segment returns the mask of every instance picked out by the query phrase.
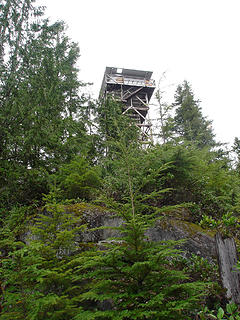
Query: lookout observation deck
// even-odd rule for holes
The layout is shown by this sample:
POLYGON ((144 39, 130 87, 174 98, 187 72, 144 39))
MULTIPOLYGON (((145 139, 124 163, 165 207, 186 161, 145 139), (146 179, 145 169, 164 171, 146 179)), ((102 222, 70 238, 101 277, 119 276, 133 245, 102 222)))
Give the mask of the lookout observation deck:
POLYGON ((101 97, 105 97, 110 94, 118 101, 122 103, 122 110, 123 114, 127 114, 128 116, 136 121, 136 125, 141 129, 142 135, 142 140, 146 141, 150 139, 151 124, 147 118, 148 113, 149 109, 149 102, 151 98, 155 88, 155 81, 151 77, 153 72, 147 71, 128 69, 123 69, 112 67, 106 67, 106 68, 101 88, 100 95, 101 97))

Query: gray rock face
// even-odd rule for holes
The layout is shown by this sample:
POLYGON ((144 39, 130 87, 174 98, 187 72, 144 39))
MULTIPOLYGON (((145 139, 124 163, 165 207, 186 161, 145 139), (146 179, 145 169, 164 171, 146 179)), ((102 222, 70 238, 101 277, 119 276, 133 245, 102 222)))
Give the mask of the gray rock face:
POLYGON ((80 234, 79 236, 83 242, 93 242, 97 243, 106 240, 110 238, 119 236, 120 234, 115 228, 119 227, 123 222, 121 218, 116 216, 115 213, 108 211, 96 206, 86 206, 86 209, 84 209, 82 216, 83 223, 87 223, 87 229, 80 234))
MULTIPOLYGON (((148 230, 145 235, 147 240, 154 241, 181 240, 185 240, 181 248, 185 253, 184 255, 188 256, 193 253, 209 259, 215 258, 216 254, 214 234, 203 229, 197 225, 187 221, 187 216, 185 216, 184 212, 175 217, 170 216, 166 216, 156 221, 155 225, 148 230)), ((100 246, 112 238, 120 236, 120 232, 116 228, 122 225, 123 219, 117 216, 112 212, 104 208, 84 203, 80 203, 67 207, 65 212, 73 213, 79 216, 79 224, 87 224, 87 228, 83 231, 79 233, 76 239, 76 243, 81 242, 90 242, 99 243, 100 246)), ((23 240, 28 243, 28 239, 34 240, 34 238, 29 230, 27 233, 23 235, 23 240)))
MULTIPOLYGON (((153 241, 181 240, 185 240, 181 248, 186 252, 186 256, 190 255, 193 253, 200 256, 211 259, 216 257, 215 239, 214 234, 203 229, 197 225, 182 219, 179 217, 165 217, 162 219, 157 220, 155 226, 151 227, 146 233, 146 239, 153 241)), ((88 228, 94 228, 103 227, 102 229, 93 231, 89 230, 82 233, 82 240, 88 242, 104 242, 111 238, 119 236, 119 232, 115 228, 120 226, 123 222, 122 218, 118 217, 113 213, 106 210, 91 207, 85 209, 83 215, 83 220, 87 220, 88 228)))
POLYGON ((179 240, 186 240, 181 248, 186 252, 186 255, 193 254, 199 255, 203 257, 212 259, 216 257, 215 240, 214 235, 204 230, 199 226, 189 222, 171 218, 170 219, 163 221, 160 220, 156 222, 156 225, 148 230, 146 234, 149 239, 153 241, 179 240))

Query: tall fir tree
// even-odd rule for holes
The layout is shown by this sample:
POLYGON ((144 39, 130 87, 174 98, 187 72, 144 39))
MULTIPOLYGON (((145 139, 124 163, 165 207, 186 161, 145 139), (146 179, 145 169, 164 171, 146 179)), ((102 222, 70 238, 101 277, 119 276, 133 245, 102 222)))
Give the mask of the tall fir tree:
POLYGON ((194 144, 200 148, 207 147, 211 147, 216 145, 211 125, 211 121, 207 120, 202 114, 199 100, 195 100, 194 94, 190 85, 186 80, 182 84, 178 86, 175 95, 175 100, 174 105, 176 108, 176 113, 174 119, 175 124, 173 130, 177 137, 189 143, 189 142, 194 144))
POLYGON ((98 129, 98 141, 97 143, 99 152, 98 157, 102 160, 114 159, 116 151, 115 145, 111 143, 114 141, 118 141, 123 140, 128 144, 134 141, 137 145, 140 135, 140 131, 139 129, 131 118, 123 114, 123 108, 121 103, 115 99, 110 94, 106 98, 100 99, 95 109, 95 121, 97 125, 98 129), (100 154, 104 155, 102 158, 100 154))
POLYGON ((0 66, 0 125, 1 129, 0 136, 1 141, 0 148, 1 186, 2 196, 1 203, 10 207, 16 202, 29 204, 34 199, 40 199, 42 192, 47 192, 47 176, 58 169, 58 165, 69 161, 85 147, 86 137, 85 114, 85 98, 80 95, 79 91, 83 84, 78 78, 78 71, 76 64, 79 54, 79 47, 65 35, 65 25, 61 22, 50 24, 48 20, 41 18, 44 12, 43 8, 36 7, 33 0, 18 0, 12 1, 4 0, 1 4, 0 18, 1 24, 0 49, 1 57, 0 66))

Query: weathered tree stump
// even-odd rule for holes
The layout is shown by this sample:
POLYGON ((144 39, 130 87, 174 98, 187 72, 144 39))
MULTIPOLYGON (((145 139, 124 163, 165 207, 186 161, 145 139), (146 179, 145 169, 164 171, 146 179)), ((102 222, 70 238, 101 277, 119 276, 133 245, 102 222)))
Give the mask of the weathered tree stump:
POLYGON ((223 286, 227 291, 226 296, 230 301, 240 305, 240 272, 236 268, 237 260, 237 251, 235 242, 233 238, 223 239, 219 232, 215 235, 216 245, 216 250, 218 258, 219 269, 222 282, 223 286))

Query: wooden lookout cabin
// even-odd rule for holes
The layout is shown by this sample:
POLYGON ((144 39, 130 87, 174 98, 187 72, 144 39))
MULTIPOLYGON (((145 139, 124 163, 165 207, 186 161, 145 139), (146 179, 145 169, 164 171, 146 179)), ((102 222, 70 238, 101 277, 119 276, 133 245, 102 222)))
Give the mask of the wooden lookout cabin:
POLYGON ((141 129, 143 141, 148 141, 150 137, 151 127, 151 123, 147 120, 147 116, 149 109, 149 102, 154 91, 155 87, 155 81, 151 79, 152 72, 148 71, 114 68, 116 67, 106 67, 106 68, 101 88, 100 95, 102 97, 106 97, 106 95, 111 94, 118 101, 122 102, 123 108, 122 110, 123 114, 126 114, 136 121, 137 126, 141 129))

